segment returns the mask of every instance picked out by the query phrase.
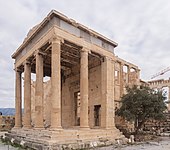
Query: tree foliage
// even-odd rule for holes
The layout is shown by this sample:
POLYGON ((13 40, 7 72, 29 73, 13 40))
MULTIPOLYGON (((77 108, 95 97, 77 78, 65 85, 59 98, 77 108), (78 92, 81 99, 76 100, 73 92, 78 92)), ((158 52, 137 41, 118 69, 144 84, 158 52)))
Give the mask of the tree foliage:
POLYGON ((151 89, 147 86, 141 86, 139 87, 135 85, 131 88, 127 87, 127 94, 123 95, 122 100, 121 98, 122 106, 116 112, 117 115, 120 116, 124 117, 127 121, 133 121, 134 123, 135 131, 138 132, 138 131, 147 120, 152 119, 158 120, 165 119, 164 111, 166 110, 166 106, 165 102, 164 102, 166 98, 162 91, 155 91, 151 89))

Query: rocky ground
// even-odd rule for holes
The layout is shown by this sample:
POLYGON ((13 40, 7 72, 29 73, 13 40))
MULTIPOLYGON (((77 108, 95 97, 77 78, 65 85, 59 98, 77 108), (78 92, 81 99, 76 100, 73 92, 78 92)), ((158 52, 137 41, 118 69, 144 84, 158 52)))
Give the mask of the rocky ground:
MULTIPOLYGON (((10 145, 5 144, 0 141, 0 150, 18 150, 18 148, 13 147, 10 145)), ((0 132, 0 136, 3 136, 5 133, 6 132, 0 132)))

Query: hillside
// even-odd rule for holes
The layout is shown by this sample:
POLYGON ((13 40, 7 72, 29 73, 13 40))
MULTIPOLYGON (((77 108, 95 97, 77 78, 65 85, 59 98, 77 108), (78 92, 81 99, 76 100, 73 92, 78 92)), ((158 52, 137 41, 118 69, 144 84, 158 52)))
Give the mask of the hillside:
POLYGON ((2 115, 6 115, 4 116, 11 115, 15 115, 15 108, 0 108, 0 112, 2 112, 2 115))

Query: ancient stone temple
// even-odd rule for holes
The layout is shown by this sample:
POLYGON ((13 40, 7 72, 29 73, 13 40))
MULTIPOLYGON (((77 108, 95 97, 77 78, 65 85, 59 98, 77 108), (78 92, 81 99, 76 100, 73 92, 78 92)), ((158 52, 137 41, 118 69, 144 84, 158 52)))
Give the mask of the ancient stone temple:
MULTIPOLYGON (((149 87, 156 90, 161 90, 166 87, 168 88, 168 94, 167 98, 169 98, 166 100, 170 101, 170 78, 167 80, 162 79, 156 80, 148 81, 149 87)), ((168 103, 167 108, 170 113, 170 103, 168 103)))
POLYGON ((48 15, 40 24, 31 29, 24 41, 12 56, 15 61, 16 85, 16 107, 15 126, 8 135, 9 138, 14 138, 13 142, 19 143, 35 149, 58 149, 65 146, 73 149, 93 147, 100 145, 107 145, 115 142, 116 139, 123 139, 124 137, 120 131, 115 126, 115 108, 120 107, 120 98, 125 91, 125 85, 139 84, 139 71, 138 67, 115 56, 114 49, 117 45, 117 43, 90 29, 80 24, 58 12, 53 10, 48 15), (32 75, 36 75, 36 80, 32 81, 32 75), (45 82, 44 77, 48 77, 49 81, 45 82), (24 112, 22 115, 22 103, 24 107, 24 112))

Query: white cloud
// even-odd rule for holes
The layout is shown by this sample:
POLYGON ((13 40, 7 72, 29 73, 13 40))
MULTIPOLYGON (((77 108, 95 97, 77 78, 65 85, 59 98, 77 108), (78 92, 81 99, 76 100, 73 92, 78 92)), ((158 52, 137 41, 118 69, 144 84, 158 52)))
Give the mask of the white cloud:
MULTIPOLYGON (((10 1, 0 0, 0 72, 0 97, 1 95, 0 107, 6 107, 7 105, 12 106, 14 105, 14 83, 13 60, 11 59, 11 55, 22 42, 30 28, 31 28, 38 23, 48 14, 51 9, 55 9, 83 24, 93 29, 117 42, 119 44, 115 51, 116 55, 129 61, 137 65, 141 68, 141 77, 144 79, 148 79, 157 72, 169 66, 169 59, 170 53, 169 49, 170 33, 169 26, 170 28, 170 17, 169 13, 170 7, 170 0, 130 0, 92 0, 81 1, 79 0, 47 0, 36 1, 34 0, 14 0, 10 1)), ((168 72, 166 76, 170 75, 168 72)))

